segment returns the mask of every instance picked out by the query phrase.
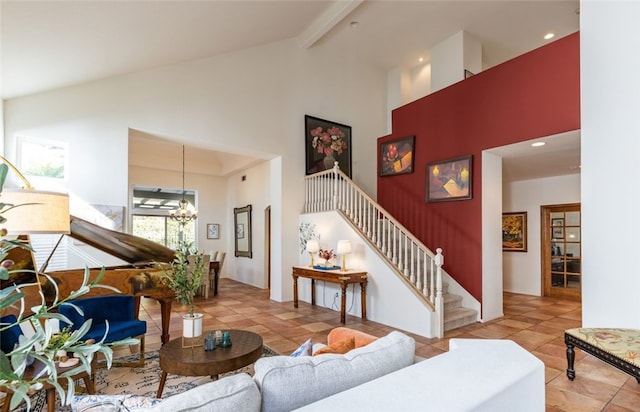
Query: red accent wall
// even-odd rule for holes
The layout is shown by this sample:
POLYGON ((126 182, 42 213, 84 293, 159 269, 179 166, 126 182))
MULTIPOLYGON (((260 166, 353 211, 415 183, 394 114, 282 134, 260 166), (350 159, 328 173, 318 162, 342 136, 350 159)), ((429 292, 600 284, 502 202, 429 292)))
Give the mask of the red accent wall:
MULTIPOLYGON (((432 250, 441 247, 445 256, 445 269, 467 290, 482 303, 482 234, 481 219, 482 169, 481 154, 483 150, 580 128, 579 33, 575 33, 471 77, 397 109, 392 112, 392 134, 378 139, 379 143, 415 134, 415 156, 414 173, 389 177, 379 177, 377 184, 378 202, 432 250), (472 199, 432 203, 425 203, 426 163, 472 154, 472 199)), ((378 145, 378 160, 382 156, 378 145)))

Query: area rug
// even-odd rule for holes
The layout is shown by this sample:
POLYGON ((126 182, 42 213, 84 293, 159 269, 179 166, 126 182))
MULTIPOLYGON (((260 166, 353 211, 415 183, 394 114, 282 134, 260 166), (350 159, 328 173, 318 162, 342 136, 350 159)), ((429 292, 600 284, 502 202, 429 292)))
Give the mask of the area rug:
MULTIPOLYGON (((110 369, 99 368, 96 375, 96 394, 106 394, 110 395, 121 394, 132 394, 155 397, 157 392, 162 371, 159 366, 159 351, 146 352, 145 366, 141 368, 121 367, 115 367, 110 369)), ((211 382, 210 376, 193 377, 168 374, 163 391, 162 398, 166 398, 172 395, 178 394, 205 383, 211 382)), ((31 412, 47 411, 45 391, 41 391, 32 397, 31 412)), ((254 374, 253 364, 243 368, 220 375, 222 377, 240 373, 254 374)), ((71 406, 62 406, 56 397, 56 412, 71 412, 71 406)), ((275 350, 263 345, 263 357, 279 355, 275 350)), ((120 361, 129 361, 138 359, 136 355, 116 359, 120 361)), ((19 408, 15 410, 19 412, 26 412, 26 404, 19 408)))

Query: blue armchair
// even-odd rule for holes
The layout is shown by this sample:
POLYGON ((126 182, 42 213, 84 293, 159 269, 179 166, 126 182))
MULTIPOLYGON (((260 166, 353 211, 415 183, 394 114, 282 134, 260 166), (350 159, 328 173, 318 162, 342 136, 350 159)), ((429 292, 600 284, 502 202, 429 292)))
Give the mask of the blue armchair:
POLYGON ((8 353, 12 351, 15 345, 19 340, 19 338, 22 333, 20 326, 14 323, 18 320, 14 314, 10 314, 0 318, 0 326, 5 327, 12 324, 14 325, 0 332, 0 348, 4 353, 8 353))
MULTIPOLYGON (((83 316, 71 305, 67 303, 60 305, 59 313, 64 315, 73 323, 72 330, 79 329, 86 320, 92 319, 92 326, 82 339, 94 339, 99 342, 105 334, 107 319, 109 324, 109 329, 104 343, 111 343, 128 338, 140 338, 140 354, 139 361, 113 363, 114 366, 129 366, 140 367, 144 366, 144 338, 147 328, 146 322, 137 319, 137 299, 131 295, 103 295, 73 300, 69 302, 83 310, 83 316)), ((67 323, 61 322, 60 328, 66 327, 67 323)))

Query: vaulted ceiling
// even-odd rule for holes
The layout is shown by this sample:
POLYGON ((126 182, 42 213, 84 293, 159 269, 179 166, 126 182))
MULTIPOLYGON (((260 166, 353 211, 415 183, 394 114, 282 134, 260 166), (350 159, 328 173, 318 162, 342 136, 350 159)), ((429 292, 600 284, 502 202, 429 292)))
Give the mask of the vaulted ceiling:
POLYGON ((482 43, 484 67, 488 68, 545 44, 544 33, 553 32, 556 39, 579 30, 579 0, 519 1, 398 1, 350 0, 346 1, 284 0, 230 1, 214 0, 192 1, 76 1, 32 1, 2 0, 0 4, 1 57, 0 62, 0 93, 3 100, 114 76, 211 56, 294 37, 303 49, 324 43, 345 48, 351 53, 386 71, 396 67, 413 67, 429 61, 429 49, 462 29, 474 36, 482 43))

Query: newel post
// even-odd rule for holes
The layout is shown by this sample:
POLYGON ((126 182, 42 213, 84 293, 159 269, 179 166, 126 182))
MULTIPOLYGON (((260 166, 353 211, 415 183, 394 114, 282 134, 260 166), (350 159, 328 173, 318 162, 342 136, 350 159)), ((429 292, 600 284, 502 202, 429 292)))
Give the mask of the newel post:
POLYGON ((437 329, 436 333, 438 338, 443 338, 444 334, 444 304, 442 292, 442 267, 444 263, 444 258, 441 248, 437 248, 436 251, 435 261, 436 267, 436 293, 435 304, 438 321, 437 329))

